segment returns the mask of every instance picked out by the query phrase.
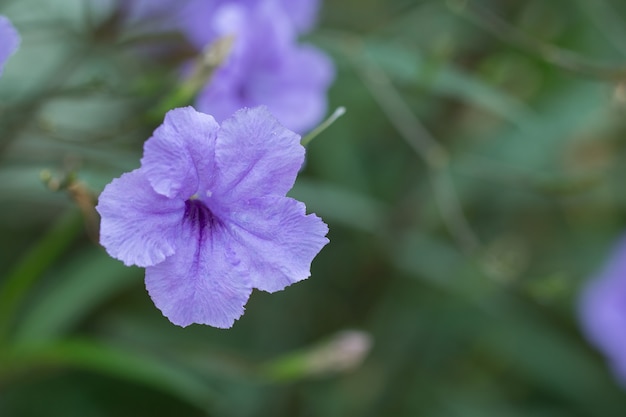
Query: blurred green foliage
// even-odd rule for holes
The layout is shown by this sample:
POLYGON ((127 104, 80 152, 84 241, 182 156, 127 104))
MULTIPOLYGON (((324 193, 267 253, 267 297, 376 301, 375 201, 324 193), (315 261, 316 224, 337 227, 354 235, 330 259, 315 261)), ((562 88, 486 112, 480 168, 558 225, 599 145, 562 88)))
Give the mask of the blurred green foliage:
POLYGON ((143 271, 112 260, 95 242, 94 198, 107 182, 138 165, 143 143, 164 115, 158 104, 177 96, 179 65, 191 55, 179 37, 138 36, 97 0, 1 0, 0 13, 10 17, 22 34, 22 48, 9 62, 0 83, 0 413, 8 417, 63 416, 404 416, 619 417, 626 411, 626 396, 614 381, 602 358, 582 338, 576 322, 576 297, 582 285, 601 264, 612 242, 625 228, 626 121, 626 3, 615 0, 493 1, 334 0, 325 3, 319 28, 307 38, 333 55, 339 72, 330 96, 331 108, 346 106, 347 113, 309 144, 307 164, 292 193, 329 223, 331 242, 314 261, 311 278, 274 295, 254 292, 244 316, 228 331, 196 326, 184 329, 171 325, 152 304, 143 286, 143 271), (337 332, 356 328, 367 343, 351 357, 338 356, 337 332), (162 42, 180 47, 155 56, 148 51, 162 42))

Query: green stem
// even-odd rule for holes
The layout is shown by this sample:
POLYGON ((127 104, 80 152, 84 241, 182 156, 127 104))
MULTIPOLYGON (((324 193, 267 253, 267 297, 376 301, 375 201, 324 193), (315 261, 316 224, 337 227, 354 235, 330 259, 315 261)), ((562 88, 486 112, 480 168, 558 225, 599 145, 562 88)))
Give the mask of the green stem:
POLYGON ((345 114, 346 110, 345 107, 338 107, 333 113, 330 117, 329 117, 312 131, 304 137, 302 138, 301 142, 302 146, 306 146, 317 136, 325 130, 332 124, 340 117, 345 114))

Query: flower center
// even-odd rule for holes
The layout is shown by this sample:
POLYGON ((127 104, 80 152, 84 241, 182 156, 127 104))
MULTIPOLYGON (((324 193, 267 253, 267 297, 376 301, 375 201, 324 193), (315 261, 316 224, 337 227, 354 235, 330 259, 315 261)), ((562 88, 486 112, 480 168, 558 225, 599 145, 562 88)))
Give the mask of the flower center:
POLYGON ((192 197, 185 202, 185 210, 184 217, 185 221, 190 222, 193 229, 198 231, 201 239, 204 234, 205 228, 210 227, 215 223, 216 219, 210 209, 198 198, 192 197))

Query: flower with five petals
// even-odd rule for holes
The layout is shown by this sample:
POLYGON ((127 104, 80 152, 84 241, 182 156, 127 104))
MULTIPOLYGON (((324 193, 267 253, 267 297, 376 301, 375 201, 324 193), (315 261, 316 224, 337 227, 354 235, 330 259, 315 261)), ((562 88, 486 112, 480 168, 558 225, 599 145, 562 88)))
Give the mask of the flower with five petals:
POLYGON ((241 314, 253 288, 273 292, 308 277, 312 260, 327 242, 327 226, 314 214, 306 214, 304 204, 286 196, 293 184, 305 157, 299 136, 280 125, 265 107, 240 110, 220 125, 212 117, 188 107, 169 111, 163 123, 145 144, 141 167, 114 180, 102 190, 97 207, 102 219, 100 241, 110 255, 128 264, 146 267, 146 287, 154 303, 172 323, 182 326, 197 323, 228 329, 241 314))

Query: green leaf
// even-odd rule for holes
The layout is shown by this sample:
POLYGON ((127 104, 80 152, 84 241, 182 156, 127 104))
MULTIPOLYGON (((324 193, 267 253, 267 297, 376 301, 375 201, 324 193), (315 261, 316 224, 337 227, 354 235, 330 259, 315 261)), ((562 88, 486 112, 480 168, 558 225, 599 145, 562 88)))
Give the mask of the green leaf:
POLYGON ((40 299, 36 301, 20 322, 15 334, 15 343, 25 343, 56 338, 66 333, 79 323, 92 311, 114 294, 142 280, 142 272, 137 268, 126 267, 120 262, 111 258, 101 249, 94 246, 74 254, 70 263, 63 268, 53 272, 54 278, 54 284, 40 299))
POLYGON ((0 290, 0 340, 4 337, 10 326, 15 313, 26 295, 39 277, 59 258, 83 230, 84 226, 81 214, 76 210, 72 210, 60 218, 51 228, 17 263, 2 283, 0 290))
POLYGON ((209 410, 216 399, 214 390, 207 383, 192 372, 170 361, 141 352, 137 352, 87 340, 67 340, 53 344, 23 346, 10 350, 0 351, 0 377, 13 377, 17 374, 39 368, 59 368, 69 367, 96 372, 120 378, 160 390, 205 410, 209 410))

